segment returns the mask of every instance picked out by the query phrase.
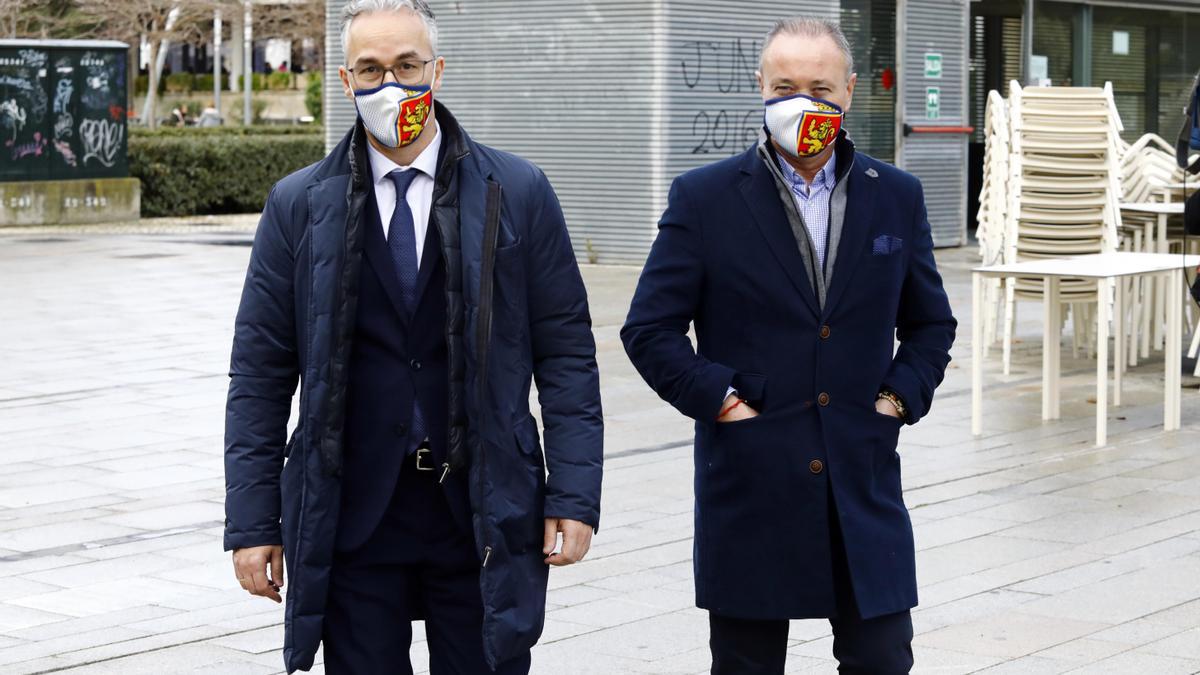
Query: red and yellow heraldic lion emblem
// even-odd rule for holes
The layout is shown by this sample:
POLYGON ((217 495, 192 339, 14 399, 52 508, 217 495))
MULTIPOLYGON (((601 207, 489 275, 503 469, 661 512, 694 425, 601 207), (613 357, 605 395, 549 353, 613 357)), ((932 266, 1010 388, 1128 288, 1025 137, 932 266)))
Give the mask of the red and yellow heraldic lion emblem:
POLYGON ((839 110, 816 101, 817 110, 804 111, 800 119, 797 134, 797 156, 811 156, 819 153, 835 140, 840 129, 842 116, 839 110))
POLYGON ((424 128, 431 110, 432 100, 432 91, 427 90, 411 98, 406 99, 400 102, 400 110, 397 120, 397 138, 401 147, 409 144, 417 138, 424 128))

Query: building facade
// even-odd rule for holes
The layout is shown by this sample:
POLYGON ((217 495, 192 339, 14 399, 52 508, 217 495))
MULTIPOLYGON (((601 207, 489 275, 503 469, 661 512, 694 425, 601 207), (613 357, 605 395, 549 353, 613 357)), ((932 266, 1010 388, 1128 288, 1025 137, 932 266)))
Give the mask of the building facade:
MULTIPOLYGON (((924 184, 935 241, 940 246, 957 246, 967 242, 969 146, 975 69, 973 31, 980 3, 963 0, 651 0, 590 0, 581 3, 552 0, 431 0, 441 31, 440 53, 447 59, 446 79, 439 100, 450 107, 476 139, 527 157, 544 169, 558 191, 580 259, 600 262, 641 264, 652 242, 672 178, 679 173, 741 152, 754 143, 762 126, 762 105, 755 78, 763 36, 776 19, 801 13, 839 19, 852 44, 859 80, 845 127, 861 150, 916 174, 924 184)), ((328 0, 325 111, 327 143, 331 148, 354 121, 353 105, 344 98, 336 68, 343 64, 338 27, 343 0, 328 0)))

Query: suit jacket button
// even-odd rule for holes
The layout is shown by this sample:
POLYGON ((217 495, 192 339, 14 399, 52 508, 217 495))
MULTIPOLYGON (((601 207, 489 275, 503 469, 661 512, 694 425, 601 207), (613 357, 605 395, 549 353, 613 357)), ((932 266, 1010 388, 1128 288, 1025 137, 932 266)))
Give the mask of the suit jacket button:
POLYGON ((828 325, 824 325, 820 328, 819 335, 821 339, 827 339, 830 337, 831 331, 830 327, 828 325))
POLYGON ((416 359, 410 360, 410 367, 415 371, 421 370, 422 366, 421 362, 416 359))
POLYGON ((815 475, 820 474, 823 470, 823 462, 818 459, 813 459, 809 465, 810 472, 815 475))
POLYGON ((830 397, 827 393, 823 392, 818 395, 817 401, 819 405, 823 407, 829 405, 830 401, 830 397))

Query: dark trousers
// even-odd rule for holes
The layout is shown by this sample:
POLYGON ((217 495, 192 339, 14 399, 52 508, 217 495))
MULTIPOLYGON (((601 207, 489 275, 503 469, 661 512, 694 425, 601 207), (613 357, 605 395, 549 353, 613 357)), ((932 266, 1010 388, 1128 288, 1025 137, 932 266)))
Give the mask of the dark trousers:
POLYGON ((418 471, 413 456, 404 461, 397 486, 379 526, 359 549, 335 553, 323 632, 325 671, 331 675, 411 675, 413 671, 409 658, 413 620, 425 620, 431 675, 524 675, 530 668, 530 654, 500 664, 495 672, 486 665, 482 647, 482 605, 479 582, 480 561, 475 553, 472 534, 464 532, 454 519, 441 486, 436 483, 441 471, 418 471))
MULTIPOLYGON (((833 653, 839 664, 838 673, 857 675, 896 675, 909 673, 914 663, 911 645, 913 630, 910 612, 906 611, 865 620, 860 617, 854 598, 849 571, 836 510, 831 497, 829 511, 837 617, 830 619, 834 636, 833 653)), ((710 613, 710 646, 713 662, 712 675, 783 675, 785 668, 789 623, 785 620, 752 620, 724 617, 710 613)))

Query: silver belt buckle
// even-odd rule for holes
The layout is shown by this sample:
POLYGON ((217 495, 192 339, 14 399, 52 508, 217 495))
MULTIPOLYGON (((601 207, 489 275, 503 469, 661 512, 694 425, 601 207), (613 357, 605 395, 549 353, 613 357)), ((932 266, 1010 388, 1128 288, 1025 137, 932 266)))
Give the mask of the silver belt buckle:
POLYGON ((430 454, 431 449, 427 447, 421 447, 416 450, 416 467, 418 471, 433 471, 436 469, 432 466, 426 466, 423 460, 426 456, 430 454))

